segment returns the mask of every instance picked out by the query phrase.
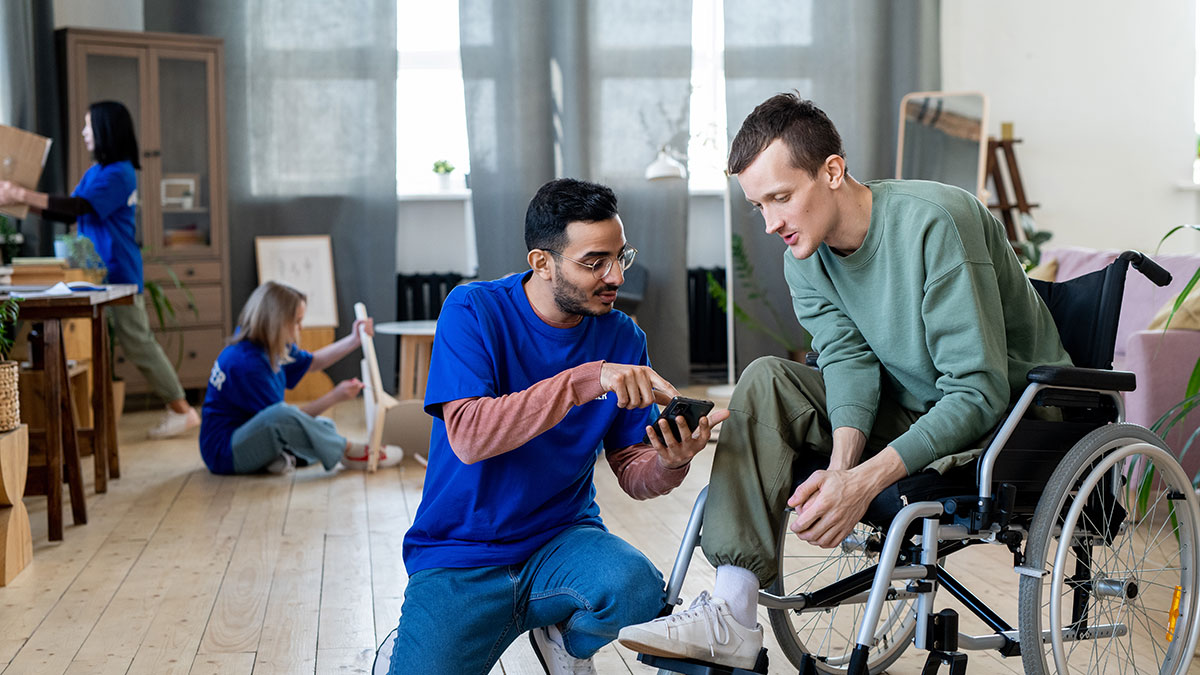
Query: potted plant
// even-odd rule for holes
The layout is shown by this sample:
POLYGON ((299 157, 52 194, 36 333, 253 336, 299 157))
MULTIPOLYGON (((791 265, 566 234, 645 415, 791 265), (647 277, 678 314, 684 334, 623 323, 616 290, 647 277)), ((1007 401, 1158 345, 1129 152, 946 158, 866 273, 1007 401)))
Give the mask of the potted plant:
POLYGON ((16 230, 7 216, 0 214, 0 252, 2 252, 3 264, 11 264, 12 260, 19 252, 24 239, 22 234, 16 230))
POLYGON ((11 295, 0 303, 0 432, 5 432, 20 426, 19 395, 18 391, 19 375, 19 364, 15 361, 7 359, 12 348, 16 331, 15 324, 18 316, 19 300, 11 295))
MULTIPOLYGON (((733 234, 731 240, 732 254, 735 274, 739 284, 745 291, 747 300, 760 302, 767 310, 771 318, 769 325, 747 312, 743 304, 734 303, 734 317, 752 330, 759 332, 769 337, 783 347, 791 359, 803 362, 804 356, 811 344, 811 337, 801 327, 800 336, 796 338, 795 321, 785 322, 782 316, 771 303, 765 290, 760 287, 756 281, 754 268, 746 253, 741 235, 733 234)), ((722 311, 728 311, 728 297, 723 286, 710 271, 707 276, 708 291, 717 302, 722 311)))
POLYGON ((443 190, 448 190, 450 187, 450 178, 452 173, 455 169, 454 165, 445 159, 435 161, 433 165, 433 171, 437 176, 439 183, 439 187, 443 190))

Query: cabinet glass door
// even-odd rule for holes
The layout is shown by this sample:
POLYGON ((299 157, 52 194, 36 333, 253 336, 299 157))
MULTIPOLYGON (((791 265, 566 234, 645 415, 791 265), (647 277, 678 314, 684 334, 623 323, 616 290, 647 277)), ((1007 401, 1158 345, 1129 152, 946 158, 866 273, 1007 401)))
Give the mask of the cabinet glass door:
MULTIPOLYGON (((99 47, 93 47, 86 52, 87 97, 77 114, 78 118, 69 120, 69 128, 75 133, 71 142, 79 145, 75 156, 79 159, 72 168, 72 187, 76 184, 93 161, 91 153, 86 150, 81 135, 84 122, 83 117, 91 103, 108 100, 121 102, 130 111, 141 150, 145 148, 146 126, 143 122, 142 112, 144 53, 140 50, 99 47)), ((136 238, 139 246, 143 245, 145 228, 144 206, 140 202, 136 212, 136 238)), ((144 196, 146 187, 142 182, 146 177, 144 171, 139 176, 139 203, 144 196)))
POLYGON ((156 194, 160 202, 162 223, 161 238, 158 244, 163 254, 174 256, 210 253, 219 243, 216 239, 217 225, 214 220, 211 173, 215 160, 215 150, 208 141, 215 117, 209 103, 213 64, 208 56, 158 51, 156 60, 158 89, 160 170, 156 194))

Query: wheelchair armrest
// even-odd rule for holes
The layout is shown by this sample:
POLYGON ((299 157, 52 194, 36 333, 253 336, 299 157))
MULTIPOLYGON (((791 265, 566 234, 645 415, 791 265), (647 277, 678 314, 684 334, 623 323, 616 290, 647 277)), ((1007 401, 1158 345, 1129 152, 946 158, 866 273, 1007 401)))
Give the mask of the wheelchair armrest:
POLYGON ((1030 382, 1054 386, 1071 387, 1109 391, 1133 391, 1136 387, 1136 376, 1133 372, 1104 370, 1073 367, 1047 366, 1039 366, 1030 370, 1027 377, 1030 382))

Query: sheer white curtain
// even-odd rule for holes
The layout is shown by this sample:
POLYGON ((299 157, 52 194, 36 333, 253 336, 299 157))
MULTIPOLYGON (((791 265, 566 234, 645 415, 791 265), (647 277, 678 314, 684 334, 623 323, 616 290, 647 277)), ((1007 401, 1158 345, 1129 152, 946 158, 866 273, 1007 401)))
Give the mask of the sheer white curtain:
MULTIPOLYGON (((392 0, 349 0, 333 3, 322 0, 210 0, 200 3, 183 0, 162 0, 146 4, 146 30, 214 35, 225 39, 225 96, 227 112, 231 290, 231 310, 235 316, 257 283, 253 241, 255 236, 328 234, 332 237, 340 336, 353 323, 353 302, 363 301, 377 322, 394 319, 396 308, 396 240, 397 212, 395 171, 396 125, 396 9, 392 0)), ((395 351, 383 348, 378 355, 387 388, 395 375, 395 351)), ((354 375, 358 367, 350 358, 331 369, 335 380, 354 375)))
POLYGON ((605 183, 616 191, 628 241, 639 250, 637 262, 649 271, 645 298, 637 310, 637 318, 648 337, 650 356, 656 369, 678 386, 686 383, 689 369, 686 281, 687 181, 645 182, 643 173, 661 144, 682 139, 686 151, 691 50, 691 0, 637 1, 461 0, 459 9, 471 162, 471 178, 481 278, 493 278, 527 269, 523 230, 525 208, 538 186, 555 177, 567 176, 605 183))
MULTIPOLYGON (((768 12, 755 0, 725 0, 725 61, 728 132, 731 140, 753 108, 775 93, 794 90, 811 99, 829 115, 843 138, 849 172, 859 181, 893 177, 900 98, 907 92, 940 88, 939 0, 919 0, 823 2, 804 0, 773 4, 768 12)), ((771 305, 789 321, 792 317, 790 297, 781 271, 785 247, 778 237, 764 235, 762 219, 748 205, 735 180, 732 184, 734 232, 741 235, 759 286, 764 289, 771 305)), ((738 324, 735 340, 739 373, 753 359, 766 354, 784 355, 784 349, 775 342, 738 324)), ((750 298, 735 284, 736 303, 747 312, 764 319, 770 315, 760 301, 750 298)), ((797 337, 801 329, 792 321, 797 337)))

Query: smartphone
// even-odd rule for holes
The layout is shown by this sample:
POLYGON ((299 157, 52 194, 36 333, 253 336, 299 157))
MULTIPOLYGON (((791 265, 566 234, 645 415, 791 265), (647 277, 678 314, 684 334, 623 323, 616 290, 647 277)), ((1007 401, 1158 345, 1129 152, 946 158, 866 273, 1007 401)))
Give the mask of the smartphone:
MULTIPOLYGON (((681 433, 675 420, 676 416, 683 416, 689 428, 694 431, 698 425, 700 418, 708 414, 715 405, 712 401, 696 399, 681 396, 677 396, 672 399, 663 409, 659 417, 652 426, 660 441, 666 443, 657 421, 667 419, 671 431, 677 441, 681 441, 681 433)), ((650 443, 649 437, 644 437, 643 442, 650 443)))

